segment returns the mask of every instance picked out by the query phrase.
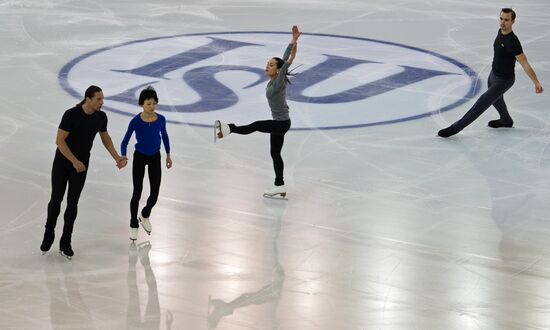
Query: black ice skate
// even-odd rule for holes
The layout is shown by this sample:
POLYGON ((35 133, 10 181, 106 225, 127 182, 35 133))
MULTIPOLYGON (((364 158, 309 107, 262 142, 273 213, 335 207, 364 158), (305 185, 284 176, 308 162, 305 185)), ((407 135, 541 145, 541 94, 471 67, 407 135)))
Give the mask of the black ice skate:
POLYGON ((450 137, 459 133, 459 130, 456 129, 452 126, 450 126, 446 128, 439 131, 438 130, 438 135, 441 137, 446 138, 450 137))
POLYGON ((55 236, 55 234, 54 233, 50 233, 46 232, 45 231, 43 240, 41 244, 40 249, 41 250, 43 255, 50 250, 51 246, 53 243, 55 236))
POLYGON ((499 120, 492 120, 488 122, 488 126, 492 128, 509 128, 513 127, 514 122, 510 118, 510 120, 497 119, 499 120))
POLYGON ((71 260, 74 254, 74 253, 70 244, 69 244, 60 245, 60 247, 59 253, 63 256, 69 260, 71 260))

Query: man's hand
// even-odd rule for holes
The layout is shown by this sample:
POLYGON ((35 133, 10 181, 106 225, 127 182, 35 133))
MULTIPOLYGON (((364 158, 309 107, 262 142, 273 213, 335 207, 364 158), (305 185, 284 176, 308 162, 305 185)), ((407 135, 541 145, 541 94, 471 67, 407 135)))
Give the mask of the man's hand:
POLYGON ((77 160, 74 163, 73 161, 73 166, 79 174, 80 173, 86 171, 86 167, 81 161, 77 160))
POLYGON ((117 168, 121 169, 125 167, 127 164, 128 160, 127 156, 120 156, 117 161, 117 165, 116 163, 117 168))
POLYGON ((540 83, 536 83, 535 86, 535 92, 538 94, 542 93, 544 90, 541 84, 540 83))

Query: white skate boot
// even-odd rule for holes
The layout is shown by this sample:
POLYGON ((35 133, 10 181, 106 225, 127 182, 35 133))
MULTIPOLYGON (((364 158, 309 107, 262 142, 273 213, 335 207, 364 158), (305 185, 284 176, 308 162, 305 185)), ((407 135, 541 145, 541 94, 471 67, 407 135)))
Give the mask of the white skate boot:
POLYGON ((138 228, 134 228, 130 227, 129 230, 129 236, 130 240, 134 241, 137 240, 138 232, 138 228))
POLYGON ((272 188, 265 191, 264 192, 263 197, 270 198, 282 199, 286 199, 286 189, 284 185, 280 185, 282 186, 275 186, 272 188))
POLYGON ((149 220, 149 218, 147 218, 140 216, 139 219, 139 221, 142 227, 147 233, 149 235, 151 234, 152 228, 151 224, 149 220))
POLYGON ((225 123, 221 122, 220 120, 216 120, 214 124, 215 133, 214 136, 214 140, 215 142, 218 138, 220 139, 225 137, 231 133, 230 130, 229 126, 225 123))

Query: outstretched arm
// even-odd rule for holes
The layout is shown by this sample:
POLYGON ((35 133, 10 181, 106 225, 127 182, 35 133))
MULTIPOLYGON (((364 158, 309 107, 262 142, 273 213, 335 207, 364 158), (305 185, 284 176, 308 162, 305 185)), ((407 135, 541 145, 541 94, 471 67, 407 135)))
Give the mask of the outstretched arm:
POLYGON ((116 166, 120 169, 126 166, 127 162, 127 157, 125 156, 120 156, 116 150, 114 146, 111 138, 107 131, 99 133, 103 144, 104 146, 108 151, 116 162, 116 166))
POLYGON ((297 50, 297 43, 299 36, 300 38, 301 33, 296 25, 295 24, 292 28, 292 38, 290 44, 291 42, 292 47, 290 55, 287 61, 291 65, 295 57, 297 50))
POLYGON ((535 86, 535 91, 538 95, 538 93, 542 93, 544 90, 537 77, 536 74, 531 66, 528 62, 526 55, 523 53, 521 54, 516 56, 517 61, 521 64, 524 70, 529 77, 531 79, 535 86))

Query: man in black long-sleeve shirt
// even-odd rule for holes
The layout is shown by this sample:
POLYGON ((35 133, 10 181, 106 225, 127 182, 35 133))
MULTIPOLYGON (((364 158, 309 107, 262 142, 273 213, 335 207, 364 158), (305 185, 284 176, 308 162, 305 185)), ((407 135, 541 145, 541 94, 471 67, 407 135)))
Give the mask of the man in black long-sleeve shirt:
POLYGON ((543 89, 534 71, 528 62, 519 40, 512 30, 512 26, 515 20, 516 14, 511 8, 502 8, 500 15, 500 28, 494 43, 494 55, 492 65, 492 69, 488 79, 488 90, 483 94, 480 97, 468 112, 459 120, 447 128, 440 130, 438 135, 445 138, 456 134, 470 124, 492 105, 496 108, 500 116, 499 120, 493 120, 488 123, 488 126, 493 128, 504 127, 513 127, 513 121, 509 114, 503 98, 504 93, 514 84, 515 78, 515 72, 514 74, 516 59, 521 65, 534 84, 536 93, 542 93, 543 89))

